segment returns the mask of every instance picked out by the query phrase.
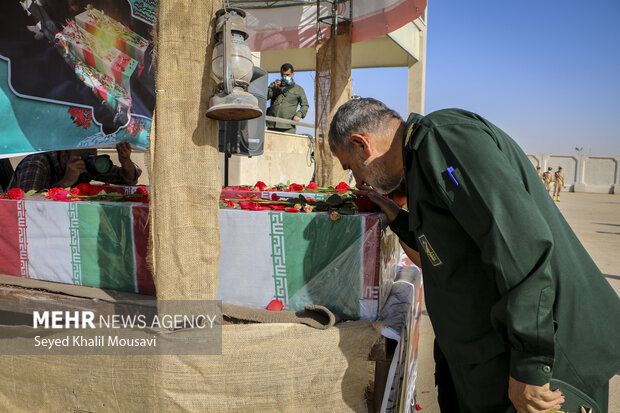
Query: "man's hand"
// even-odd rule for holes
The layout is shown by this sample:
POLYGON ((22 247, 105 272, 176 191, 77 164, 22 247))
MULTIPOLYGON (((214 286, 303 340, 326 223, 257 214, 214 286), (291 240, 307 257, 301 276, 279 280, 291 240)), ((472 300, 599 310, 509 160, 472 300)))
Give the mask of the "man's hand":
POLYGON ((292 120, 298 122, 302 121, 300 120, 302 119, 298 116, 293 116, 292 120))
POLYGON ((558 410, 565 401, 564 397, 559 389, 551 391, 548 383, 543 386, 530 385, 516 380, 511 377, 509 379, 509 397, 518 413, 537 413, 548 412, 552 410, 558 410))
POLYGON ((122 165, 126 163, 131 163, 133 166, 133 162, 131 160, 131 154, 132 150, 131 146, 128 141, 124 141, 116 143, 116 148, 118 155, 119 160, 122 165))
POLYGON ((274 83, 276 88, 279 87, 280 87, 281 81, 281 79, 276 79, 274 83))
POLYGON ((67 162, 63 178, 56 184, 63 188, 69 187, 73 185, 77 182, 80 175, 87 172, 86 166, 80 155, 72 155, 67 162))
POLYGON ((119 160, 121 164, 122 170, 123 175, 127 180, 132 181, 136 178, 136 171, 135 166, 131 159, 131 153, 132 151, 131 146, 128 141, 123 141, 116 144, 116 148, 118 155, 119 160))
POLYGON ((382 212, 386 214, 387 220, 390 224, 396 217, 401 209, 399 205, 392 200, 384 196, 372 188, 363 184, 358 184, 357 187, 359 189, 354 191, 354 194, 362 196, 368 196, 370 200, 376 204, 381 208, 382 212))

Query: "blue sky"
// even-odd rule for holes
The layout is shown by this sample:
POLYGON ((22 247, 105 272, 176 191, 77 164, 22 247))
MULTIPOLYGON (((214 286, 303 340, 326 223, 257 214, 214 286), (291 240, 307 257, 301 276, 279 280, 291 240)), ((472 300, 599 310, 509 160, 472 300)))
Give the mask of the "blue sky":
MULTIPOLYGON (((529 153, 575 154, 575 146, 584 147, 583 154, 620 156, 620 0, 565 1, 553 0, 533 2, 430 0, 428 14, 427 74, 426 85, 426 114, 442 108, 459 107, 476 112, 505 130, 529 153)), ((388 68, 384 69, 357 69, 352 72, 354 93, 380 99, 406 117, 407 68, 388 68)), ((294 79, 306 90, 311 106, 306 121, 314 122, 314 72, 298 72, 294 79)))

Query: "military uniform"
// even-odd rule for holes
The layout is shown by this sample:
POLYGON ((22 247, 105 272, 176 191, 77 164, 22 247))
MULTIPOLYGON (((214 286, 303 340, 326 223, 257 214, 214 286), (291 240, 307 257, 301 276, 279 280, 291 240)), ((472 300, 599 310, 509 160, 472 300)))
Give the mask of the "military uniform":
POLYGON ((527 157, 513 140, 497 127, 477 115, 462 110, 450 109, 435 112, 425 117, 412 113, 406 123, 403 150, 409 214, 402 209, 390 226, 404 242, 420 252, 424 277, 426 304, 436 337, 437 348, 448 363, 461 412, 503 412, 510 404, 507 394, 509 375, 522 382, 544 386, 552 377, 572 384, 605 405, 609 378, 620 370, 620 300, 581 244, 549 196, 527 157))
MULTIPOLYGON (((267 115, 292 120, 295 115, 301 118, 305 117, 309 108, 308 102, 304 91, 302 87, 294 83, 283 88, 277 87, 273 83, 268 86, 268 99, 271 99, 271 105, 267 110, 267 115)), ((289 133, 296 133, 296 126, 287 123, 266 121, 266 125, 268 129, 289 133)))
POLYGON ((564 184, 564 174, 563 170, 560 168, 555 172, 554 177, 554 188, 553 199, 557 201, 558 202, 560 201, 559 196, 560 196, 560 192, 564 184))
POLYGON ((548 193, 550 194, 551 193, 551 189, 552 175, 551 169, 549 169, 542 174, 542 178, 548 193))

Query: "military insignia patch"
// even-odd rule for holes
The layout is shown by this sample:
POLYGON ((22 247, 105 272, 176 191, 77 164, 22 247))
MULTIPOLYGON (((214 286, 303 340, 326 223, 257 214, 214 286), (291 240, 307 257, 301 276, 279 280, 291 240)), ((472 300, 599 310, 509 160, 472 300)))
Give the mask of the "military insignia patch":
POLYGON ((415 123, 412 123, 409 127, 406 134, 405 141, 405 146, 409 145, 408 144, 414 129, 415 123))
POLYGON ((433 266, 437 266, 442 265, 442 262, 434 250, 424 234, 420 235, 418 239, 426 254, 433 266))

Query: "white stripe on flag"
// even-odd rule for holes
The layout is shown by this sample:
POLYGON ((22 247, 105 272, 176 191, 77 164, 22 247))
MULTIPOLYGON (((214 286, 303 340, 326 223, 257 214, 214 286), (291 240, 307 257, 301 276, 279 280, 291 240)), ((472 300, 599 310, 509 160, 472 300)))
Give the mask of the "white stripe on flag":
MULTIPOLYGON (((72 259, 70 225, 68 209, 69 203, 45 201, 30 201, 26 210, 27 226, 28 252, 30 264, 30 277, 36 279, 73 284, 72 273, 72 259)), ((79 261, 79 247, 76 252, 77 263, 79 261)))
POLYGON ((220 214, 220 235, 222 248, 220 258, 218 281, 218 299, 228 303, 259 308, 265 308, 274 297, 274 288, 272 250, 270 232, 270 217, 268 211, 250 211, 221 209, 220 214))

